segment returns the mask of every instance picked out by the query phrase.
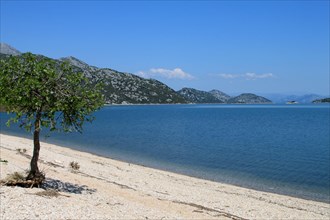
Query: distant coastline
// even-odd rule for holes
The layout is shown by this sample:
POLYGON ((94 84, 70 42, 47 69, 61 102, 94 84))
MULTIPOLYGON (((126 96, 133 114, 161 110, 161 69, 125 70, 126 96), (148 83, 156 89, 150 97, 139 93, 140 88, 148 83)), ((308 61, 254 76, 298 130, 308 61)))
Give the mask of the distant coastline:
MULTIPOLYGON (((74 57, 71 56, 58 59, 53 59, 56 63, 68 62, 75 71, 83 72, 87 78, 94 82, 101 81, 105 84, 104 96, 108 104, 124 105, 129 104, 186 104, 190 103, 203 104, 210 104, 215 103, 219 104, 223 103, 232 104, 256 104, 285 103, 291 99, 303 104, 308 103, 312 103, 313 100, 324 98, 323 96, 315 94, 308 94, 300 96, 294 95, 282 95, 262 96, 251 93, 244 93, 232 96, 225 93, 219 90, 215 89, 208 91, 204 91, 186 87, 178 91, 174 90, 167 85, 155 79, 144 78, 134 74, 122 72, 108 68, 99 68, 88 64, 74 57)), ((5 61, 10 56, 20 56, 22 53, 18 50, 7 44, 1 43, 0 57, 5 61)))
POLYGON ((313 101, 313 103, 318 103, 316 104, 325 103, 330 103, 330 98, 325 98, 323 99, 318 99, 313 101))

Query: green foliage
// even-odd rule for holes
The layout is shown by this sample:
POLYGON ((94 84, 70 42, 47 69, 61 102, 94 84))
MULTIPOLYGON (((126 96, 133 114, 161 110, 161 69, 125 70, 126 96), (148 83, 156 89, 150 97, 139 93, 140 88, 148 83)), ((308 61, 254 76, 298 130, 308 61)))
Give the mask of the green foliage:
POLYGON ((98 84, 93 84, 81 73, 74 72, 68 63, 63 62, 59 63, 45 57, 34 55, 30 53, 26 53, 21 56, 12 56, 7 59, 1 59, 0 64, 0 105, 5 106, 7 111, 17 114, 7 122, 8 127, 11 122, 19 122, 21 127, 23 127, 29 132, 38 113, 41 117, 40 123, 42 127, 49 127, 51 131, 55 130, 59 130, 67 132, 72 131, 82 131, 82 127, 85 121, 91 122, 93 119, 92 113, 104 104, 104 99, 101 93, 102 85, 98 84))

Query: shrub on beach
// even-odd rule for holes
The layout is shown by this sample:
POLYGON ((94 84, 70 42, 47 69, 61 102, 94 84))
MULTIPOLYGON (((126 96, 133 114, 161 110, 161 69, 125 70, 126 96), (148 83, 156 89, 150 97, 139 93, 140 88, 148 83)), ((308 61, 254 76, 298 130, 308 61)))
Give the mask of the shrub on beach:
POLYGON ((25 175, 23 173, 17 172, 13 172, 15 173, 9 174, 8 175, 5 180, 6 182, 13 181, 24 181, 25 179, 25 175))
POLYGON ((72 161, 69 163, 70 168, 74 171, 78 171, 80 168, 80 164, 79 166, 78 162, 72 161))
POLYGON ((26 176, 26 172, 27 173, 31 172, 28 170, 27 169, 25 173, 21 172, 15 172, 11 174, 8 174, 6 178, 4 180, 0 180, 0 184, 3 185, 1 184, 8 186, 16 186, 27 187, 31 187, 35 186, 40 187, 41 183, 45 180, 45 173, 43 172, 39 172, 38 176, 33 180, 27 180, 26 176))
POLYGON ((19 153, 23 153, 23 154, 27 152, 27 151, 24 147, 23 149, 19 148, 15 150, 19 153))
POLYGON ((8 160, 5 160, 4 158, 4 160, 0 158, 0 162, 2 162, 6 164, 8 163, 8 160))

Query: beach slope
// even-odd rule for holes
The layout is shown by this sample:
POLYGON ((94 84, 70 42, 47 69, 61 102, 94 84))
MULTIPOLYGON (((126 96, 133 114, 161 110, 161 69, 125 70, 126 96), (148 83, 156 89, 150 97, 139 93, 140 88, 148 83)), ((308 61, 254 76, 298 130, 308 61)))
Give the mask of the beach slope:
MULTIPOLYGON (((46 143, 41 143, 40 160, 39 166, 46 174, 46 181, 43 188, 0 187, 0 219, 135 219, 330 219, 330 204, 312 201, 232 186, 154 169, 118 161, 46 143), (79 171, 74 171, 68 166, 71 161, 76 161, 80 166, 79 171)), ((0 162, 0 178, 5 179, 8 174, 15 172, 24 172, 29 166, 30 158, 32 154, 32 140, 0 134, 0 156, 2 161, 7 159, 8 163, 0 162), (20 152, 16 149, 26 149, 26 153, 20 152)))

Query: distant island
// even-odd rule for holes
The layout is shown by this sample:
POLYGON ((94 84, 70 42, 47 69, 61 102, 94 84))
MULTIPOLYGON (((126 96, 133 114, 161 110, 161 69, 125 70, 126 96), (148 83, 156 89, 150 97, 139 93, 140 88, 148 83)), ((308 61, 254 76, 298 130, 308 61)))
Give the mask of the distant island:
POLYGON ((313 101, 313 103, 330 103, 330 96, 329 98, 319 99, 313 101))
POLYGON ((184 88, 180 90, 179 89, 178 93, 191 103, 214 103, 235 104, 272 104, 272 101, 266 98, 249 93, 244 93, 238 96, 232 97, 227 94, 222 92, 218 90, 212 90, 208 92, 194 89, 192 88, 184 88))

